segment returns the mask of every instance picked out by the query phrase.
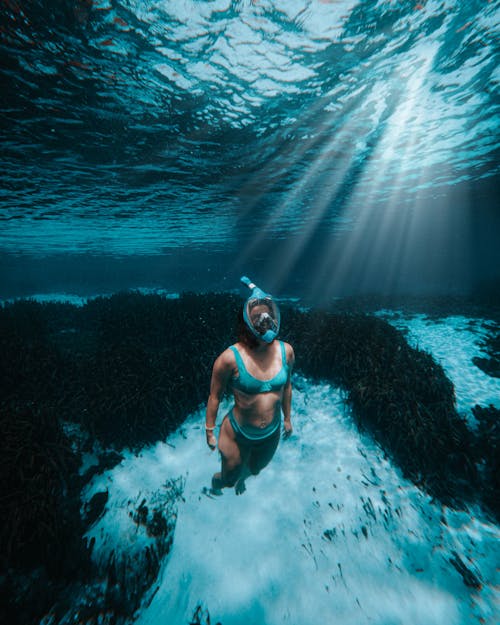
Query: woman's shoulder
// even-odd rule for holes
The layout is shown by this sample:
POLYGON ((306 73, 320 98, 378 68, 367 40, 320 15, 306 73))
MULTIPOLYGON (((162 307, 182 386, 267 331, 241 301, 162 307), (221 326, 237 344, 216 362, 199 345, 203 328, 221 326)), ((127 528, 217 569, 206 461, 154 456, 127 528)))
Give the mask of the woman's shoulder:
POLYGON ((223 351, 217 358, 215 362, 215 366, 222 369, 233 368, 235 363, 235 355, 233 350, 231 348, 234 346, 230 346, 223 351))
POLYGON ((295 356, 293 348, 291 344, 287 342, 283 341, 280 342, 284 345, 285 352, 287 359, 288 362, 293 362, 295 358, 295 356))

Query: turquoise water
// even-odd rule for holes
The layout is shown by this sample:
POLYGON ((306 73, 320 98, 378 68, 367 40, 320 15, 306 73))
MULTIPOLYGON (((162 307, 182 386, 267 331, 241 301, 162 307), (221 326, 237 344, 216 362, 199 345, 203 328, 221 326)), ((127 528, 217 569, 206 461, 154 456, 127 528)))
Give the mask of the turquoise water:
MULTIPOLYGON (((88 297, 134 287, 174 296, 183 291, 238 291, 243 272, 278 297, 315 307, 347 295, 440 296, 440 320, 421 315, 408 316, 393 308, 379 312, 399 327, 408 328, 408 341, 432 353, 455 385, 458 410, 474 429, 473 405, 499 405, 498 379, 484 373, 471 360, 482 354, 481 339, 499 332, 488 312, 475 319, 449 315, 456 296, 479 295, 498 299, 500 278, 499 143, 499 4, 493 1, 411 0, 210 0, 4 0, 0 5, 1 92, 0 105, 0 301, 25 295, 81 303, 88 297)), ((144 499, 173 519, 172 546, 136 616, 140 625, 208 623, 271 625, 282 623, 318 625, 332 617, 344 624, 462 625, 498 623, 498 527, 475 507, 457 511, 435 501, 402 476, 371 438, 355 429, 341 390, 300 375, 294 377, 294 437, 282 442, 273 461, 239 498, 231 490, 215 500, 205 490, 219 460, 203 443, 202 407, 172 436, 125 458, 120 465, 93 478, 83 497, 107 490, 110 496, 103 515, 88 531, 97 541, 92 557, 106 563, 112 550, 130 564, 130 577, 141 579, 145 546, 159 546, 130 516, 144 499), (458 556, 482 587, 468 588, 454 564, 458 556)), ((73 622, 79 608, 99 595, 98 587, 69 592, 66 622, 73 622)), ((85 457, 85 468, 94 463, 93 449, 85 457)), ((50 614, 42 625, 56 625, 50 614)))
POLYGON ((0 116, 2 182, 1 186, 0 287, 5 296, 58 289, 80 293, 141 286, 168 288, 224 288, 244 269, 268 277, 268 287, 318 297, 327 284, 328 295, 371 291, 468 292, 482 282, 498 278, 498 82, 498 3, 483 1, 265 1, 89 1, 62 2, 9 0, 0 6, 3 88, 0 116))

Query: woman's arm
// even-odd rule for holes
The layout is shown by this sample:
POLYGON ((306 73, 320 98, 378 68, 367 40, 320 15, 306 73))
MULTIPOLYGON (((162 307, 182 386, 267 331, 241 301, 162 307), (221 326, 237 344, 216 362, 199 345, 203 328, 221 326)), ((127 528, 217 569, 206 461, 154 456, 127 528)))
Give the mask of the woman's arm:
POLYGON ((293 348, 288 344, 286 344, 287 360, 289 368, 289 372, 287 381, 283 391, 282 408, 284 419, 284 425, 285 435, 288 436, 292 433, 293 429, 291 422, 291 413, 292 393, 291 376, 295 359, 293 348))
POLYGON ((228 353, 224 352, 215 360, 213 368, 210 389, 210 393, 207 404, 206 411, 205 427, 207 443, 211 449, 215 449, 217 442, 214 433, 219 405, 223 397, 232 369, 228 353))

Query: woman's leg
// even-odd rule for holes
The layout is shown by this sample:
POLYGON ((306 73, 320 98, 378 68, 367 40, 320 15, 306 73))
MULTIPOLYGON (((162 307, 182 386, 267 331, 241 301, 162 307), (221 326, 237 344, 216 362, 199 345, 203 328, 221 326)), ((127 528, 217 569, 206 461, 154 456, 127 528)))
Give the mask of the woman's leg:
POLYGON ((274 455, 279 443, 280 437, 280 429, 279 427, 275 433, 261 443, 252 447, 248 460, 248 466, 251 474, 256 475, 269 463, 274 455))
POLYGON ((218 447, 221 454, 221 471, 215 474, 212 479, 212 487, 218 490, 224 487, 231 487, 235 485, 241 474, 242 468, 248 454, 243 452, 238 445, 234 431, 227 417, 225 417, 222 423, 219 435, 218 447))

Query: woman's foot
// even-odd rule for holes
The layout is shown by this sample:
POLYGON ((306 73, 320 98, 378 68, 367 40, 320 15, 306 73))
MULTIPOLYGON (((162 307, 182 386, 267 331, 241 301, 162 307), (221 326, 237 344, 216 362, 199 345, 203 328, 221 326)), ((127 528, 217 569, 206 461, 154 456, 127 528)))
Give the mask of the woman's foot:
POLYGON ((235 484, 235 491, 236 495, 243 494, 246 490, 246 486, 245 482, 247 478, 252 474, 247 464, 244 464, 241 470, 240 476, 235 484))
POLYGON ((222 489, 224 485, 223 484, 220 472, 213 474, 211 485, 211 490, 212 494, 217 495, 222 495, 222 489))
POLYGON ((243 494, 246 490, 246 486, 245 481, 243 478, 239 478, 234 486, 236 495, 238 495, 243 494))

